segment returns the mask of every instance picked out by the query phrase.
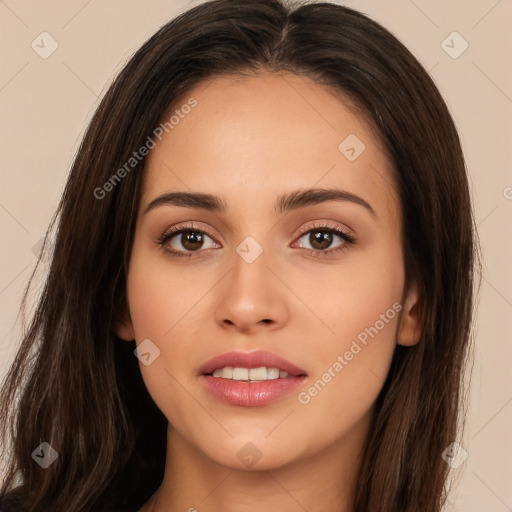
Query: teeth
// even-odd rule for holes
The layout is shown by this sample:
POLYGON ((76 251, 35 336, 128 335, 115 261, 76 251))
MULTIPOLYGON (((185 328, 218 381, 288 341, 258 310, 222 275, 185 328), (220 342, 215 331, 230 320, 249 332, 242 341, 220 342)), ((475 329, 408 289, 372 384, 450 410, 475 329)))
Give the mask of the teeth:
POLYGON ((267 371, 265 367, 262 367, 258 368, 254 368, 249 370, 248 374, 249 380, 254 381, 266 380, 267 376, 267 371))
POLYGON ((249 370, 246 368, 233 368, 232 377, 233 380, 248 380, 249 376, 249 370))
POLYGON ((268 368, 266 372, 266 378, 270 380, 277 379, 279 378, 279 369, 275 368, 268 368))
POLYGON ((249 369, 240 367, 232 367, 228 366, 221 369, 217 369, 212 373, 213 377, 242 381, 255 381, 274 380, 280 378, 287 378, 289 374, 285 371, 274 368, 261 367, 249 369))

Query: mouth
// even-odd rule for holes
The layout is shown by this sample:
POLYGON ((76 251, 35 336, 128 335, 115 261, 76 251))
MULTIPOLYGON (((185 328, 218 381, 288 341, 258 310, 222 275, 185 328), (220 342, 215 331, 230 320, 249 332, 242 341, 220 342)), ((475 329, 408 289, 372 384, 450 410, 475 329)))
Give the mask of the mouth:
MULTIPOLYGON (((265 367, 249 368, 227 366, 221 369, 217 369, 206 375, 210 375, 216 378, 221 378, 231 380, 246 382, 254 382, 289 378, 289 373, 284 370, 280 370, 279 368, 269 368, 265 367)), ((296 377, 293 374, 292 377, 296 377)))
POLYGON ((290 362, 274 354, 264 351, 254 351, 252 352, 230 352, 216 357, 203 364, 199 371, 199 377, 206 388, 214 397, 225 403, 233 405, 249 407, 265 405, 286 395, 299 387, 307 379, 307 373, 290 362))

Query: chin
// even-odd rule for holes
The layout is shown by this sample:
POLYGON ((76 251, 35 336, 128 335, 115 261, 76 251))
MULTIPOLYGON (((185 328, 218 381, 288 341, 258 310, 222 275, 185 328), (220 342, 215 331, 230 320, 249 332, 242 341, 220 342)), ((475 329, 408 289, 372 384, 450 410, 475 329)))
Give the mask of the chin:
POLYGON ((291 443, 289 447, 277 440, 273 443, 267 440, 263 442, 259 442, 257 437, 251 438, 246 436, 242 439, 231 440, 225 445, 220 445, 217 441, 215 451, 205 451, 206 456, 216 463, 229 469, 256 472, 274 470, 285 466, 297 459, 297 447, 296 443, 291 443))

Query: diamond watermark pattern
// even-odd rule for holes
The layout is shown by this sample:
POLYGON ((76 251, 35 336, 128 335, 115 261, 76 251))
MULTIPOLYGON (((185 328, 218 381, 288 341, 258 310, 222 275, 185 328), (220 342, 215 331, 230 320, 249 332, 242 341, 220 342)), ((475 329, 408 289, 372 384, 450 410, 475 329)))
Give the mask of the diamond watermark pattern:
POLYGON ((58 42, 47 32, 45 31, 40 34, 32 41, 31 46, 34 51, 43 59, 47 59, 56 51, 58 47, 58 42))
POLYGON ((242 258, 247 263, 251 263, 255 261, 259 257, 263 251, 262 247, 252 236, 248 236, 237 246, 236 251, 242 258))
POLYGON ((466 51, 469 46, 468 42, 457 31, 453 31, 441 42, 441 47, 452 59, 456 59, 462 55, 466 51))
POLYGON ((251 468, 262 458, 262 454, 260 450, 252 443, 248 442, 239 450, 237 454, 239 459, 246 467, 251 468))
POLYGON ((469 456, 468 452, 457 442, 453 442, 443 451, 441 455, 443 459, 451 468, 456 469, 462 465, 466 461, 469 456))
POLYGON ((350 161, 354 161, 365 151, 366 147, 364 143, 354 134, 349 134, 338 146, 339 151, 350 161))
POLYGON ((144 339, 138 346, 134 351, 135 356, 146 366, 148 366, 154 362, 160 355, 160 349, 149 339, 144 339))
POLYGON ((47 469, 58 457, 58 454, 49 443, 43 442, 32 452, 32 456, 33 460, 37 462, 43 469, 47 469))

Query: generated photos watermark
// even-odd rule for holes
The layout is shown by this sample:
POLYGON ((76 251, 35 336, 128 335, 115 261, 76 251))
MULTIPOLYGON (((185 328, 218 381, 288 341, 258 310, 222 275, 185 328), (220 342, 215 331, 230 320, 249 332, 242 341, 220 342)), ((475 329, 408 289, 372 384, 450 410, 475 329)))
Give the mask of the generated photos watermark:
POLYGON ((197 100, 192 97, 186 103, 182 105, 180 109, 176 109, 171 117, 167 121, 160 124, 152 133, 153 136, 148 136, 144 144, 138 150, 133 152, 131 157, 100 187, 94 188, 94 197, 99 200, 105 198, 108 193, 113 191, 116 186, 143 160, 156 145, 155 139, 162 140, 164 133, 170 133, 198 104, 197 100))
POLYGON ((330 367, 305 391, 301 391, 297 396, 299 403, 306 405, 326 387, 349 363, 358 354, 368 345, 369 338, 373 339, 402 309, 402 305, 396 302, 384 313, 378 318, 373 325, 362 330, 352 342, 350 347, 342 355, 338 355, 336 359, 330 367))

